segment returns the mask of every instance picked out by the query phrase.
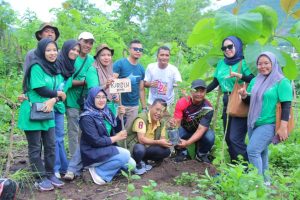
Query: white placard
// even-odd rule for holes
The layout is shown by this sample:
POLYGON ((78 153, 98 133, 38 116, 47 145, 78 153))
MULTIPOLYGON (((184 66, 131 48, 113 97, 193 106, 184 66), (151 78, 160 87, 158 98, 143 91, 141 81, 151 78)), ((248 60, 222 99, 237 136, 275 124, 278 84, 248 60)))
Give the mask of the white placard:
POLYGON ((114 82, 111 84, 109 90, 110 88, 110 93, 124 93, 131 92, 131 80, 127 78, 123 78, 121 79, 114 79, 114 82))

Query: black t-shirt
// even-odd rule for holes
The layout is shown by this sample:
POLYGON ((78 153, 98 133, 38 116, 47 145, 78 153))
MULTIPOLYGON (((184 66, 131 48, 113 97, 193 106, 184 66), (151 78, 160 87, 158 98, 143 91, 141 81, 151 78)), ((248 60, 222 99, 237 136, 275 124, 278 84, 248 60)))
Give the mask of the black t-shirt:
POLYGON ((213 108, 209 101, 208 100, 204 100, 202 104, 197 105, 191 104, 183 111, 183 117, 181 122, 181 126, 190 132, 195 132, 198 128, 199 124, 203 125, 201 126, 209 127, 211 121, 213 116, 213 108))

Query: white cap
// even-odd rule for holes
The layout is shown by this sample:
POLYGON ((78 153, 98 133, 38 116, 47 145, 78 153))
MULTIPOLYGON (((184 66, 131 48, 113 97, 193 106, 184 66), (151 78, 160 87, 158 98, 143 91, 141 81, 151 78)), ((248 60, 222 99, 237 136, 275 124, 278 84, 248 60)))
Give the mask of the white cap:
POLYGON ((89 32, 83 32, 79 35, 78 40, 83 39, 87 40, 90 39, 94 40, 95 41, 93 34, 89 32))

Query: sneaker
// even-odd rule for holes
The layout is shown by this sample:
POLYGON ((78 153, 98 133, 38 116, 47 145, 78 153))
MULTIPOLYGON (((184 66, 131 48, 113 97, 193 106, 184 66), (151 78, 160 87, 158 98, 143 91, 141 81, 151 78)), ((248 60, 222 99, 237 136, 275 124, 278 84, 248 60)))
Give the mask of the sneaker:
POLYGON ((202 154, 202 155, 198 153, 197 153, 195 157, 196 160, 200 162, 207 163, 211 164, 211 162, 208 158, 208 154, 202 154))
POLYGON ((107 183, 96 173, 96 172, 94 167, 90 167, 89 170, 91 176, 95 184, 96 183, 98 185, 103 185, 107 183))
POLYGON ((73 172, 67 171, 67 172, 63 178, 64 180, 71 181, 75 179, 75 174, 73 172))
POLYGON ((40 182, 36 182, 35 184, 35 188, 36 187, 41 191, 50 191, 54 189, 53 185, 52 185, 50 180, 46 178, 43 178, 40 182))
POLYGON ((59 172, 55 172, 55 176, 59 179, 61 179, 61 176, 59 172))
POLYGON ((54 175, 50 177, 49 180, 50 180, 52 185, 58 188, 62 188, 64 184, 65 183, 60 180, 54 175))
POLYGON ((143 167, 139 167, 141 168, 136 167, 133 172, 138 175, 141 175, 147 172, 147 170, 143 167))
POLYGON ((146 171, 150 171, 152 168, 152 166, 148 164, 147 164, 143 161, 141 161, 142 168, 145 168, 146 171))
POLYGON ((271 182, 269 181, 265 181, 264 184, 265 186, 270 187, 271 186, 271 182))

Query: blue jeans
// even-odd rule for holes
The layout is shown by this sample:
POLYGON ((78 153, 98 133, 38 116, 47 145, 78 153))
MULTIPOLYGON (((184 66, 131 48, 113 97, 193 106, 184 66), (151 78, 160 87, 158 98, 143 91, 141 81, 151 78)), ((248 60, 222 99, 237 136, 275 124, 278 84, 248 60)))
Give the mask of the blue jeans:
POLYGON ((268 124, 260 126, 259 126, 253 129, 249 128, 248 130, 249 138, 249 142, 247 147, 247 151, 249 159, 249 162, 255 166, 258 170, 258 173, 265 176, 265 171, 268 170, 268 145, 271 143, 275 133, 275 125, 273 124, 268 124))
POLYGON ((70 160, 69 165, 67 171, 73 172, 74 174, 78 176, 82 174, 81 173, 83 166, 81 158, 80 145, 77 145, 77 147, 71 159, 70 160))
MULTIPOLYGON (((196 148, 197 148, 196 152, 200 154, 205 154, 209 153, 209 152, 212 148, 214 144, 215 138, 215 134, 213 130, 209 129, 208 129, 196 143, 196 148)), ((194 133, 195 132, 189 132, 185 129, 182 127, 180 127, 179 130, 179 135, 181 139, 185 139, 186 140, 190 138, 194 133)))
POLYGON ((132 165, 134 167, 133 170, 136 166, 136 165, 135 161, 131 158, 130 153, 128 150, 120 147, 117 147, 119 154, 116 155, 103 162, 93 164, 92 166, 94 166, 97 174, 104 180, 107 182, 110 182, 113 178, 120 170, 121 169, 128 170, 128 164, 132 165))
POLYGON ((67 171, 68 165, 67 155, 65 150, 64 143, 64 114, 58 113, 60 112, 55 112, 55 159, 54 172, 60 172, 64 173, 67 171))

